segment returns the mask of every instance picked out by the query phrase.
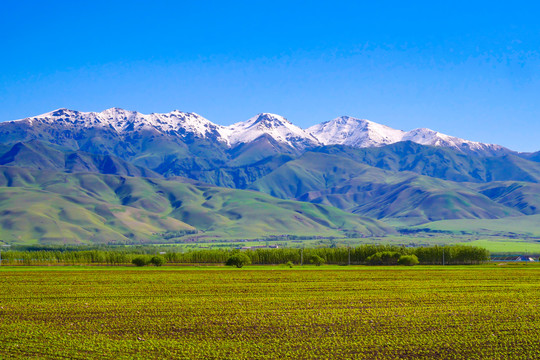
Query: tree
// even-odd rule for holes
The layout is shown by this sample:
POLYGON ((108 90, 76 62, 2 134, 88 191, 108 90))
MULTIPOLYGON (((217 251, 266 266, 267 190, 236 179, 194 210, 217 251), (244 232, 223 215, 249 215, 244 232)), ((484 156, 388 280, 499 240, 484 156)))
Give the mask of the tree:
POLYGON ((228 266, 234 266, 238 268, 242 268, 244 265, 248 265, 251 264, 251 260, 249 256, 244 253, 237 253, 232 255, 227 259, 226 264, 228 266))
POLYGON ((399 252, 388 251, 384 251, 382 252, 378 252, 370 256, 366 259, 369 264, 372 265, 396 265, 401 255, 399 252))
POLYGON ((162 266, 165 262, 165 261, 164 257, 156 255, 157 256, 153 256, 150 260, 150 263, 158 267, 162 266))
POLYGON ((309 260, 310 262, 311 263, 317 266, 320 266, 324 264, 325 263, 325 259, 317 255, 312 255, 309 260))
POLYGON ((149 261, 146 257, 142 256, 138 256, 134 258, 133 257, 132 262, 133 264, 138 267, 142 267, 148 265, 149 261))
POLYGON ((398 265, 402 265, 411 266, 419 264, 419 262, 418 258, 414 255, 403 255, 399 258, 398 263, 398 265))

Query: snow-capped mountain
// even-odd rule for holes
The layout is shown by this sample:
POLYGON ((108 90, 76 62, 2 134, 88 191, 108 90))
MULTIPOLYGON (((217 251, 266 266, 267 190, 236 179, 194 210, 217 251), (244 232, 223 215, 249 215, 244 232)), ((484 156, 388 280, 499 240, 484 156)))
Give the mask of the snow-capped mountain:
POLYGON ((319 141, 313 136, 289 121, 283 117, 279 115, 267 113, 261 113, 244 122, 238 122, 225 128, 225 133, 230 145, 235 145, 239 143, 248 143, 256 139, 265 134, 269 135, 275 140, 295 148, 305 148, 320 145, 319 141))
POLYGON ((499 145, 476 142, 470 141, 447 135, 441 133, 427 128, 419 128, 406 132, 400 141, 411 141, 422 145, 426 145, 451 148, 463 152, 479 152, 493 155, 507 151, 508 150, 499 145))
POLYGON ((369 147, 385 145, 401 141, 404 135, 403 131, 394 129, 368 120, 355 118, 346 116, 342 116, 333 120, 312 126, 305 130, 320 141, 323 145, 332 145, 337 144, 355 147, 369 147))
POLYGON ((99 112, 83 112, 66 109, 60 109, 40 115, 19 120, 0 123, 0 141, 4 142, 8 140, 23 141, 34 139, 46 139, 60 145, 66 145, 76 139, 79 145, 82 138, 92 136, 96 138, 95 131, 108 134, 96 137, 130 139, 137 138, 141 132, 148 132, 172 138, 174 142, 194 141, 194 139, 204 139, 218 143, 220 146, 231 147, 252 142, 262 136, 270 137, 275 141, 300 151, 318 146, 338 144, 361 148, 382 146, 402 141, 411 141, 419 144, 451 148, 464 153, 475 153, 487 155, 495 155, 510 152, 502 146, 470 141, 450 136, 425 128, 408 131, 399 130, 367 120, 344 116, 316 125, 304 130, 279 115, 268 113, 261 113, 246 121, 227 126, 218 125, 195 113, 187 113, 176 110, 169 113, 157 113, 147 114, 116 108, 112 108, 99 112))
POLYGON ((409 131, 404 131, 391 128, 368 120, 355 118, 344 116, 311 127, 305 130, 320 141, 323 145, 346 145, 354 147, 378 147, 402 141, 411 141, 420 144, 434 146, 451 148, 458 151, 467 153, 472 152, 481 153, 491 155, 507 152, 509 151, 500 145, 488 144, 470 141, 443 134, 433 130, 424 128, 416 129, 409 131))
POLYGON ((229 126, 223 126, 215 124, 196 113, 187 113, 176 110, 169 113, 160 113, 144 114, 134 111, 130 111, 118 108, 112 108, 99 112, 83 112, 66 109, 60 109, 36 116, 4 123, 15 125, 27 125, 35 128, 43 126, 74 130, 87 129, 101 129, 113 132, 118 135, 124 135, 144 131, 152 131, 164 134, 183 137, 189 136, 199 138, 208 138, 230 146, 251 142, 263 135, 270 136, 276 141, 298 149, 302 149, 320 145, 319 141, 310 134, 293 124, 282 116, 268 113, 261 113, 243 122, 239 122, 229 126))
POLYGON ((174 132, 178 134, 192 134, 199 137, 206 137, 210 135, 221 137, 224 127, 213 123, 201 116, 195 113, 186 113, 176 110, 169 113, 154 113, 146 115, 135 111, 130 111, 118 108, 112 108, 99 112, 83 112, 66 109, 60 109, 37 116, 11 122, 11 123, 20 122, 27 123, 31 125, 41 124, 56 125, 69 128, 103 128, 113 130, 119 134, 144 130, 152 130, 164 133, 174 132))

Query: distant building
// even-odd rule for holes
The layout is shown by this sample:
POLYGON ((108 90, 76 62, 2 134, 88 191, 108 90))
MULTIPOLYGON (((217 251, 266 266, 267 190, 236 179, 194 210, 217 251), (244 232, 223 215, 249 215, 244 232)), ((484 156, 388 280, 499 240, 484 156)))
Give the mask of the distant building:
POLYGON ((268 245, 270 246, 262 245, 256 245, 254 246, 247 246, 238 248, 236 249, 247 250, 256 249, 273 248, 279 248, 279 246, 277 245, 268 245))
POLYGON ((492 261, 505 261, 524 262, 533 262, 537 261, 533 257, 526 255, 509 255, 507 256, 497 256, 493 258, 492 257, 492 261))

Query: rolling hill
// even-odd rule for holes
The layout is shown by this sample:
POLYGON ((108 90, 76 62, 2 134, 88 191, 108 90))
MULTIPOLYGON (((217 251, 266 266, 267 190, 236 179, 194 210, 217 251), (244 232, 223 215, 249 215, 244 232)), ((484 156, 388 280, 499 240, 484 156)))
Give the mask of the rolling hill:
POLYGON ((250 191, 221 188, 178 178, 168 180, 89 173, 76 173, 70 174, 44 170, 43 171, 1 166, 0 171, 0 237, 11 243, 45 243, 49 244, 78 243, 165 243, 163 234, 199 231, 198 236, 234 238, 258 238, 270 235, 308 235, 343 236, 347 231, 361 236, 382 235, 395 232, 392 228, 378 221, 347 213, 331 207, 294 201, 277 199, 267 195, 250 191))
POLYGON ((518 209, 494 201, 487 196, 463 184, 420 175, 410 172, 391 172, 358 163, 352 160, 326 154, 308 152, 297 159, 289 162, 253 183, 250 188, 267 193, 280 198, 289 198, 334 206, 347 211, 399 224, 418 224, 446 219, 479 218, 499 218, 522 215, 518 209))
POLYGON ((484 182, 513 180, 540 183, 540 168, 539 163, 524 159, 516 154, 504 154, 500 156, 477 156, 464 154, 447 148, 422 145, 409 141, 405 141, 375 148, 354 148, 346 146, 336 145, 317 148, 312 151, 345 157, 360 163, 384 169, 398 172, 403 171, 409 171, 432 177, 459 182, 484 182))

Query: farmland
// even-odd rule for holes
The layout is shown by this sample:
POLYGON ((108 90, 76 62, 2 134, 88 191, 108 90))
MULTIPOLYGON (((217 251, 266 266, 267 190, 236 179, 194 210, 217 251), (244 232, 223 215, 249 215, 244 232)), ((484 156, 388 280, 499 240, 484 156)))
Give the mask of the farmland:
POLYGON ((539 358, 540 268, 534 265, 518 265, 388 267, 341 266, 305 267, 260 266, 241 269, 227 269, 220 267, 174 267, 152 268, 108 267, 3 267, 0 274, 0 358, 58 358, 93 359, 112 358, 129 359, 170 358, 213 359, 289 358, 302 359, 327 358, 450 358, 465 359, 488 358, 539 358))

